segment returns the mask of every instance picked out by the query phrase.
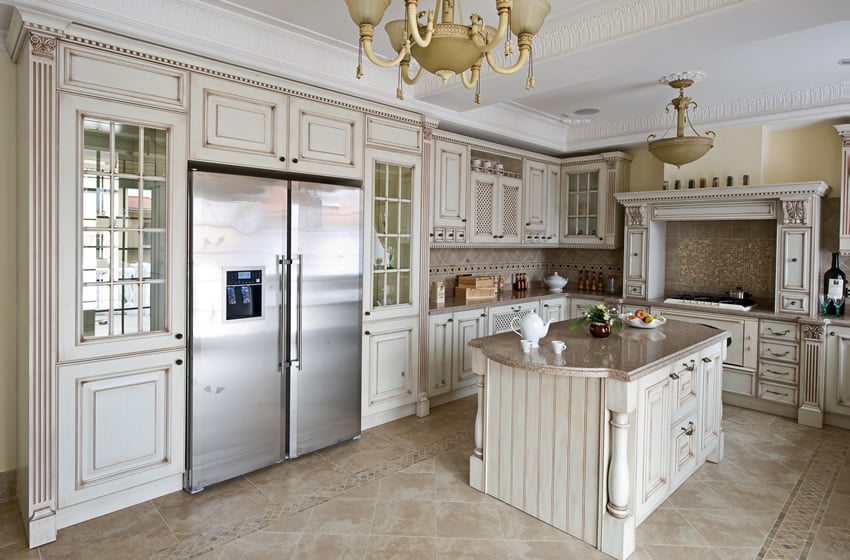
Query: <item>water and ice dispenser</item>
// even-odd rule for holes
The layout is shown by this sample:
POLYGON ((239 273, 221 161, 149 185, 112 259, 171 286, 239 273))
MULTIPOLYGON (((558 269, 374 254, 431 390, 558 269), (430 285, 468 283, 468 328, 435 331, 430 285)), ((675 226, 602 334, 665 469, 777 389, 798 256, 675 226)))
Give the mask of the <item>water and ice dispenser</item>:
POLYGON ((225 295, 225 321, 262 317, 263 310, 262 295, 263 269, 242 269, 240 270, 226 270, 225 295))

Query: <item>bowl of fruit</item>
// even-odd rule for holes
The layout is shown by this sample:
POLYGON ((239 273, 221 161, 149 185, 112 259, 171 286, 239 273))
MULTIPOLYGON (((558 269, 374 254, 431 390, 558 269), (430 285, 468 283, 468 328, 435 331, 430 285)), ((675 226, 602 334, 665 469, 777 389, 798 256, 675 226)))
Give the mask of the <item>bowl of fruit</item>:
POLYGON ((622 314, 618 317, 621 321, 633 327, 647 329, 653 329, 665 324, 667 319, 662 316, 649 314, 645 309, 637 309, 634 313, 622 314))

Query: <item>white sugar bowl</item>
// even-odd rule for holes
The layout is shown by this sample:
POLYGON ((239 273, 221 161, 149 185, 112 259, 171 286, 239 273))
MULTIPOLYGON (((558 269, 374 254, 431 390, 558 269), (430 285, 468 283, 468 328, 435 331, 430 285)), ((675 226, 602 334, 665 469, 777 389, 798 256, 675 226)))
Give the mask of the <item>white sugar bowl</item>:
POLYGON ((549 276, 544 278, 544 282, 551 292, 561 292, 566 285, 568 281, 567 279, 559 275, 558 272, 554 272, 553 274, 549 276))

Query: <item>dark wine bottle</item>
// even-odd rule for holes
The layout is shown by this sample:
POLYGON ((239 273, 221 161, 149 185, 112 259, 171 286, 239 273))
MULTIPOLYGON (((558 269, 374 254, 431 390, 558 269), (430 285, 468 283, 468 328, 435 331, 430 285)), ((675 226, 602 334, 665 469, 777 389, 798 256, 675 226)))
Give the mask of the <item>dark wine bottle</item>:
POLYGON ((826 271, 824 275, 823 292, 830 299, 825 309, 826 315, 839 316, 844 316, 846 289, 846 277, 839 267, 839 253, 832 253, 832 264, 830 269, 826 271), (839 301, 836 305, 835 301, 839 301))

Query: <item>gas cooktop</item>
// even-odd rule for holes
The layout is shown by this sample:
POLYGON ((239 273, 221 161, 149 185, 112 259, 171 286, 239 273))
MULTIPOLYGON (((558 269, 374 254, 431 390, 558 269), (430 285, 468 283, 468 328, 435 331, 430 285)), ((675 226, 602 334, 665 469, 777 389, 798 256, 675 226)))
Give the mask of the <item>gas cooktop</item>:
POLYGON ((679 294, 666 298, 663 303, 670 303, 722 309, 730 309, 744 311, 749 311, 756 305, 754 301, 747 298, 739 299, 735 299, 722 296, 697 295, 687 294, 679 294))

